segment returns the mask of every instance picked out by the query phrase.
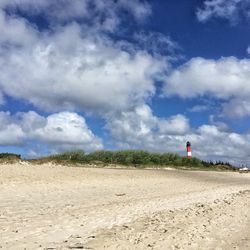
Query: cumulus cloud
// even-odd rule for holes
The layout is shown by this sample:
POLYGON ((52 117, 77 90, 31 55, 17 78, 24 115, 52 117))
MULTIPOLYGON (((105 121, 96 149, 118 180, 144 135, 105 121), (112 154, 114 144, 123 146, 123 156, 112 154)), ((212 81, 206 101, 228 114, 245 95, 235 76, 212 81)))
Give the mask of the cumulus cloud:
POLYGON ((224 110, 227 115, 232 116, 241 116, 249 114, 248 108, 249 102, 245 102, 250 98, 250 86, 249 82, 250 72, 250 59, 238 59, 234 57, 229 57, 216 60, 210 60, 202 58, 194 58, 187 62, 187 63, 176 69, 167 77, 164 92, 166 96, 178 95, 183 98, 193 98, 201 96, 210 96, 226 102, 224 110), (235 108, 230 110, 233 106, 232 103, 236 104, 235 108))
POLYGON ((49 37, 43 41, 36 44, 32 47, 20 49, 12 49, 1 51, 0 65, 2 72, 0 79, 0 86, 5 94, 18 98, 27 100, 36 106, 40 108, 52 111, 68 108, 78 108, 87 111, 106 111, 112 109, 124 109, 141 102, 154 94, 155 90, 154 81, 160 77, 166 66, 164 61, 154 58, 150 55, 142 51, 136 51, 134 55, 122 50, 106 37, 82 37, 78 25, 71 25, 63 29, 52 37, 49 37))
POLYGON ((94 136, 94 135, 91 131, 86 124, 85 119, 75 113, 65 112, 60 112, 62 113, 53 114, 47 117, 46 125, 36 129, 32 133, 33 138, 37 138, 45 143, 52 145, 57 145, 57 147, 62 148, 70 147, 77 148, 82 148, 88 151, 102 149, 102 145, 101 140, 94 136))
POLYGON ((142 145, 144 138, 148 138, 149 141, 151 136, 151 131, 155 128, 157 123, 157 119, 153 116, 150 108, 146 105, 142 105, 135 108, 135 110, 124 112, 119 113, 114 116, 112 115, 107 118, 107 124, 106 126, 109 131, 114 139, 114 141, 119 147, 124 148, 133 148, 139 145, 143 146, 142 145))
POLYGON ((203 158, 222 159, 240 163, 244 158, 245 162, 250 160, 249 149, 250 145, 249 140, 250 134, 241 134, 220 130, 217 126, 213 125, 203 125, 197 129, 196 133, 192 134, 190 137, 193 142, 197 147, 198 155, 203 158))
POLYGON ((122 113, 121 115, 109 120, 107 128, 111 134, 118 147, 122 149, 145 149, 153 151, 180 153, 185 156, 185 147, 187 140, 192 142, 194 156, 207 160, 219 160, 229 161, 237 165, 250 161, 250 140, 250 134, 240 134, 231 132, 226 127, 221 124, 205 124, 195 129, 190 128, 190 126, 188 118, 180 114, 169 118, 160 118, 153 115, 152 111, 147 105, 143 105, 132 111, 122 113))
POLYGON ((159 128, 159 132, 160 134, 177 135, 184 135, 189 132, 190 128, 189 123, 189 121, 185 116, 178 114, 177 115, 170 117, 167 119, 159 119, 158 124, 159 128))
POLYGON ((209 19, 216 18, 221 18, 229 20, 231 24, 234 24, 238 22, 242 17, 248 19, 249 19, 250 15, 249 6, 250 8, 250 1, 248 0, 205 0, 202 8, 198 8, 197 13, 197 17, 199 21, 204 22, 208 21, 209 19))
MULTIPOLYGON (((162 147, 163 139, 166 135, 172 137, 186 134, 190 128, 188 119, 182 115, 177 115, 164 119, 154 116, 150 107, 144 104, 135 108, 134 110, 123 112, 119 114, 114 117, 109 117, 107 120, 107 128, 110 132, 113 138, 115 143, 121 148, 142 148, 155 151, 163 151, 167 149, 162 147)), ((176 144, 174 147, 176 148, 176 144)))
POLYGON ((10 115, 9 113, 1 112, 0 113, 0 145, 6 145, 4 146, 15 145, 21 145, 23 140, 25 137, 25 135, 21 128, 15 123, 12 123, 11 120, 10 115))
MULTIPOLYGON (((151 55, 144 49, 140 49, 125 41, 114 41, 107 35, 95 28, 86 27, 76 22, 70 22, 65 25, 55 25, 50 30, 41 31, 32 23, 20 16, 6 14, 5 8, 19 8, 23 9, 30 8, 44 13, 52 1, 39 2, 28 0, 21 1, 2 2, 0 13, 0 26, 2 33, 0 39, 0 65, 1 69, 0 82, 0 89, 3 94, 29 102, 39 108, 47 111, 78 110, 103 113, 112 110, 122 110, 130 108, 144 102, 155 93, 155 81, 162 77, 168 66, 165 57, 151 55)), ((116 8, 126 9, 137 18, 144 16, 149 12, 150 8, 146 2, 136 1, 107 1, 97 0, 92 3, 99 9, 101 13, 105 13, 107 6, 114 4, 108 8, 117 14, 116 8)), ((79 4, 85 1, 60 1, 66 4, 79 4)), ((95 16, 92 8, 88 15, 95 16)), ((56 9, 60 5, 58 0, 56 9)), ((78 14, 74 14, 75 19, 78 14)), ((90 4, 87 0, 86 5, 90 4)))
POLYGON ((53 114, 46 117, 41 116, 35 112, 32 111, 24 113, 19 113, 12 115, 8 112, 0 112, 0 142, 2 146, 10 145, 15 146, 25 145, 30 141, 35 141, 40 144, 44 144, 54 151, 52 152, 73 149, 82 149, 88 151, 98 150, 103 148, 101 139, 94 135, 87 125, 84 118, 75 113, 69 112, 62 112, 53 114))
POLYGON ((250 73, 250 60, 246 59, 241 60, 234 57, 227 58, 223 58, 218 60, 210 60, 202 58, 194 58, 179 68, 173 71, 167 79, 167 84, 165 90, 165 94, 168 95, 177 94, 182 97, 192 97, 201 96, 207 94, 211 94, 219 98, 227 99, 233 96, 240 96, 242 97, 250 95, 250 85, 248 84, 250 73))
POLYGON ((0 9, 0 30, 1 28, 0 44, 3 45, 3 49, 9 46, 21 46, 24 44, 27 46, 31 45, 37 41, 37 33, 38 35, 36 28, 31 26, 28 22, 28 21, 21 17, 12 16, 8 16, 5 12, 0 9))
POLYGON ((250 101, 238 98, 234 98, 228 102, 223 104, 223 110, 226 116, 233 118, 235 117, 242 118, 248 116, 250 116, 250 101))

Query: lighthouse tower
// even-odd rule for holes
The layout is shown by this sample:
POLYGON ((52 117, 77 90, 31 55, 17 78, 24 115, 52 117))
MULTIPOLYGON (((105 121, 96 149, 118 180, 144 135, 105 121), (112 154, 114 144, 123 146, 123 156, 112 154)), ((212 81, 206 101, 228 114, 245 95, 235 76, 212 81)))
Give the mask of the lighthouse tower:
POLYGON ((187 157, 188 158, 190 158, 188 159, 192 158, 192 153, 191 144, 189 141, 186 143, 187 157))

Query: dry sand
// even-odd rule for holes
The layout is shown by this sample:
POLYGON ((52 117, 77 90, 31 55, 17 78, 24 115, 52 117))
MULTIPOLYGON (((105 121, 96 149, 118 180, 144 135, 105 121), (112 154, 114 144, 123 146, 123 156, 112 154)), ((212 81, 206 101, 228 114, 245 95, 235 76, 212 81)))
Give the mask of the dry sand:
POLYGON ((76 168, 48 165, 35 166, 24 164, 16 164, 14 165, 0 165, 0 248, 5 249, 165 249, 250 249, 250 174, 170 170, 137 170, 76 168))

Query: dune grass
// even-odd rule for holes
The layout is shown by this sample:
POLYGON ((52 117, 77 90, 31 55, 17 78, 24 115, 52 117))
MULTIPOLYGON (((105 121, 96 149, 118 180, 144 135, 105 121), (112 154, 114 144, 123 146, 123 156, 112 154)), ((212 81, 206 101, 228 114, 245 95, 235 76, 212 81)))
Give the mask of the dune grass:
POLYGON ((0 163, 14 163, 21 160, 21 155, 10 153, 0 153, 0 163))
MULTIPOLYGON (((183 169, 202 170, 234 171, 239 169, 230 164, 221 161, 217 162, 206 162, 194 157, 190 159, 181 156, 177 154, 171 153, 154 153, 146 151, 138 150, 109 151, 104 150, 93 152, 88 154, 83 151, 79 150, 80 151, 71 151, 31 160, 28 161, 35 164, 41 164, 51 162, 58 164, 68 165, 75 166, 86 166, 86 165, 94 167, 114 167, 121 166, 125 167, 148 168, 157 168, 170 167, 183 169)), ((9 153, 0 153, 0 163, 15 163, 21 160, 21 155, 9 153)))
POLYGON ((34 161, 38 163, 53 162, 60 164, 80 165, 90 165, 98 167, 110 166, 114 166, 119 165, 127 167, 146 168, 153 168, 170 167, 186 169, 213 170, 228 170, 233 171, 238 169, 228 163, 220 162, 206 162, 194 157, 190 159, 181 156, 177 154, 169 153, 152 153, 147 151, 135 150, 113 151, 109 151, 103 150, 87 154, 83 151, 72 151, 49 156, 41 158, 34 161))

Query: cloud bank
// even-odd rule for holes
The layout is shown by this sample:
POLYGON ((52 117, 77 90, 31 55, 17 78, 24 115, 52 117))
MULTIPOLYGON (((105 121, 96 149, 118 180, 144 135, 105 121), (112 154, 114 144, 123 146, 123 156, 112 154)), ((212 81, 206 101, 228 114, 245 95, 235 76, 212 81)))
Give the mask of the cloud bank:
POLYGON ((166 96, 178 95, 182 98, 192 98, 210 96, 221 100, 224 102, 223 107, 224 114, 230 117, 242 117, 250 115, 250 108, 249 104, 250 92, 250 86, 249 82, 250 72, 250 59, 238 59, 234 57, 229 57, 227 58, 222 58, 218 60, 212 60, 201 58, 193 58, 185 64, 174 70, 171 73, 166 79, 166 84, 164 88, 164 92, 166 96))
POLYGON ((88 151, 99 150, 103 148, 102 140, 93 134, 87 125, 84 118, 75 113, 69 112, 63 112, 57 113, 44 117, 31 110, 31 112, 19 113, 12 115, 8 112, 0 112, 0 145, 5 146, 28 146, 28 142, 43 144, 47 147, 50 153, 64 151, 64 150, 81 149, 88 151))
POLYGON ((230 161, 238 165, 250 161, 250 134, 240 134, 229 131, 226 126, 220 126, 223 124, 204 124, 195 129, 190 127, 189 120, 186 116, 180 114, 167 118, 160 118, 154 115, 150 107, 146 105, 135 107, 135 110, 128 112, 123 112, 120 116, 116 116, 115 119, 110 118, 107 127, 113 137, 115 142, 119 148, 126 149, 139 149, 143 148, 151 151, 180 153, 185 156, 185 143, 188 141, 192 141, 193 147, 194 155, 202 159, 211 160, 209 159, 230 161))

